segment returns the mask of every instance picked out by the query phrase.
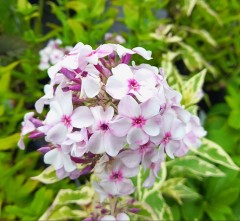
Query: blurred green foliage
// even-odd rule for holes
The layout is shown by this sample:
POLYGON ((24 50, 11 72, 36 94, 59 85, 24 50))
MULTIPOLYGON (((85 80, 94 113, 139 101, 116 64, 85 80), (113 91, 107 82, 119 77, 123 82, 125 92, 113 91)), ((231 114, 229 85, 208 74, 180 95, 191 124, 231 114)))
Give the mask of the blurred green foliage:
MULTIPOLYGON (((141 217, 170 220, 240 220, 240 202, 239 198, 240 182, 239 171, 233 161, 240 167, 240 61, 240 41, 239 37, 240 29, 240 4, 238 0, 178 0, 142 0, 114 0, 110 1, 102 0, 63 0, 49 1, 39 0, 35 4, 25 0, 0 0, 0 146, 0 219, 7 220, 36 220, 49 211, 56 195, 62 194, 61 189, 75 189, 75 183, 66 180, 43 186, 39 183, 39 179, 30 179, 43 171, 40 155, 29 150, 36 149, 36 143, 30 144, 25 152, 17 150, 16 145, 19 135, 21 120, 26 112, 33 110, 35 101, 42 95, 43 84, 47 82, 47 74, 38 70, 39 57, 38 52, 50 38, 60 38, 65 45, 73 45, 80 41, 95 47, 104 42, 104 36, 107 31, 121 33, 126 40, 125 46, 130 47, 141 46, 153 51, 153 59, 149 62, 154 65, 164 67, 169 83, 183 94, 183 105, 195 114, 199 108, 196 104, 200 101, 199 94, 202 88, 207 92, 204 97, 205 103, 200 108, 201 114, 205 110, 205 127, 208 133, 207 137, 221 146, 207 142, 202 147, 205 152, 195 152, 184 158, 167 162, 161 172, 161 178, 151 190, 142 190, 140 186, 141 174, 135 181, 138 187, 135 197, 143 202, 137 205, 141 208, 140 217, 132 217, 138 221, 141 217)), ((54 220, 63 214, 68 214, 73 219, 77 217, 84 217, 84 214, 63 203, 55 205, 51 215, 54 220)), ((85 210, 86 202, 82 202, 81 207, 85 210)), ((70 191, 74 201, 75 193, 70 191)))

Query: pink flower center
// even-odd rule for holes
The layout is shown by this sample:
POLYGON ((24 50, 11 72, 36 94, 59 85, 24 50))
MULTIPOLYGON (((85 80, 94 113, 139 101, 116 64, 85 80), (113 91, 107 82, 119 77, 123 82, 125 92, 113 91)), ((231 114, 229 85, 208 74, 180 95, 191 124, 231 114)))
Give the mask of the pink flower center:
POLYGON ((143 118, 145 117, 140 116, 139 117, 133 118, 132 121, 132 125, 138 127, 143 127, 141 126, 145 125, 146 121, 147 120, 143 118))
POLYGON ((118 171, 112 171, 112 174, 110 176, 110 180, 116 182, 121 182, 121 181, 123 178, 122 172, 120 170, 118 171))
POLYGON ((63 115, 62 119, 61 120, 65 126, 70 127, 71 125, 71 116, 69 116, 63 115))
POLYGON ((87 77, 88 73, 89 72, 83 71, 81 74, 82 77, 87 77))
POLYGON ((134 90, 135 91, 139 90, 140 86, 138 82, 134 79, 130 79, 129 81, 128 79, 128 88, 134 90))
POLYGON ((162 143, 165 145, 168 144, 171 139, 171 133, 169 132, 167 132, 161 142, 162 143))
POLYGON ((107 131, 109 128, 108 124, 104 123, 103 122, 100 126, 100 129, 104 131, 107 131))

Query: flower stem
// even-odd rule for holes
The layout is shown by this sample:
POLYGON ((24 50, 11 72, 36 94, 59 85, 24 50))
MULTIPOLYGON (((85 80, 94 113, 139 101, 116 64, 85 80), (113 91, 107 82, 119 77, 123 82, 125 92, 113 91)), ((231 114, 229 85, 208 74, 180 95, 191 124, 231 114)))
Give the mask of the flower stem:
POLYGON ((110 198, 110 205, 111 215, 115 216, 116 209, 117 205, 117 197, 114 197, 110 198))

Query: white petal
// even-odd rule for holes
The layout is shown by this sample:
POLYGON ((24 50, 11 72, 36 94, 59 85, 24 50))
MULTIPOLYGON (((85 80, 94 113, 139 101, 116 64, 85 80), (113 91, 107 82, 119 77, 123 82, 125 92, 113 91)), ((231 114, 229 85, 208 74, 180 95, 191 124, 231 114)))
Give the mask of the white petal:
POLYGON ((131 50, 126 48, 121 45, 117 44, 115 44, 117 53, 120 58, 124 55, 129 54, 133 54, 135 53, 131 50))
POLYGON ((96 131, 98 132, 96 132, 90 137, 88 145, 89 151, 90 151, 95 154, 101 154, 105 152, 104 143, 104 137, 102 132, 96 131))
POLYGON ((120 64, 118 65, 114 68, 112 68, 112 71, 113 75, 124 80, 130 79, 133 78, 133 73, 131 69, 128 65, 124 64, 120 64))
POLYGON ((100 121, 107 122, 111 120, 114 114, 114 110, 112 106, 108 107, 107 108, 104 112, 104 110, 102 106, 98 106, 94 107, 91 107, 91 111, 95 120, 98 122, 100 121))
POLYGON ((119 102, 118 107, 118 111, 121 116, 126 116, 131 118, 132 117, 136 117, 140 116, 141 112, 140 106, 138 104, 132 96, 128 95, 127 95, 119 102))
POLYGON ((179 149, 177 148, 180 148, 180 142, 176 141, 169 141, 169 142, 165 147, 165 151, 168 156, 173 159, 174 159, 175 152, 179 149))
POLYGON ((88 78, 83 78, 82 81, 82 85, 85 93, 88 98, 92 98, 96 96, 100 91, 100 79, 96 77, 97 78, 90 77, 86 77, 88 78))
POLYGON ((62 168, 63 165, 60 153, 59 154, 60 149, 59 151, 56 147, 55 149, 51 149, 53 150, 47 152, 44 156, 44 163, 49 164, 54 166, 55 170, 57 170, 61 168, 62 168))
POLYGON ((71 122, 72 126, 78 128, 89 127, 93 122, 93 117, 91 112, 89 108, 85 106, 81 106, 77 108, 73 111, 73 113, 71 117, 71 122))
POLYGON ((118 155, 118 156, 124 164, 125 166, 129 168, 133 168, 139 166, 139 164, 141 161, 141 156, 142 155, 138 154, 138 151, 126 150, 122 152, 118 155))
POLYGON ((55 92, 56 99, 61 108, 63 114, 69 116, 72 114, 73 108, 72 99, 72 95, 71 91, 65 92, 64 93, 59 85, 57 89, 56 90, 56 94, 55 92))
POLYGON ((130 221, 130 219, 128 215, 124 213, 119 213, 116 218, 117 218, 117 221, 130 221))
POLYGON ((65 170, 67 171, 65 172, 71 172, 75 170, 76 169, 76 165, 72 162, 69 155, 65 155, 62 151, 61 155, 62 154, 63 165, 65 170))
POLYGON ((116 221, 116 218, 114 216, 110 215, 106 215, 100 219, 102 220, 100 221, 116 221))
POLYGON ((149 136, 145 133, 144 133, 142 129, 138 128, 131 128, 129 132, 128 133, 127 138, 127 142, 130 144, 136 144, 141 145, 147 143, 149 140, 149 136))
POLYGON ((145 102, 140 105, 141 106, 141 110, 142 114, 146 120, 147 119, 157 115, 158 113, 159 115, 160 107, 160 103, 158 99, 156 98, 152 98, 145 102))
POLYGON ((51 142, 58 144, 61 144, 66 138, 68 131, 67 127, 66 127, 61 123, 58 124, 54 126, 47 132, 46 141, 51 142))
POLYGON ((147 120, 145 125, 143 125, 143 129, 148 135, 153 136, 157 136, 160 132, 160 126, 159 121, 157 117, 153 117, 153 118, 147 120))
POLYGON ((120 79, 114 76, 112 76, 108 78, 106 85, 106 92, 114 98, 117 99, 122 99, 128 92, 128 87, 127 83, 124 79, 120 79))
POLYGON ((62 110, 58 102, 54 101, 53 100, 50 104, 50 110, 47 115, 45 121, 46 124, 53 125, 61 121, 61 119, 63 115, 62 110))
POLYGON ((126 136, 126 135, 128 131, 131 126, 131 120, 127 118, 121 118, 116 120, 115 120, 111 123, 109 125, 110 131, 116 136, 121 137, 126 136))
POLYGON ((50 79, 54 79, 55 75, 59 72, 62 67, 61 62, 58 62, 58 63, 48 69, 48 74, 50 78, 50 79))
POLYGON ((108 154, 113 157, 114 157, 118 154, 121 149, 123 149, 125 142, 125 138, 120 138, 113 135, 109 133, 105 133, 104 136, 104 146, 107 154, 108 154))
POLYGON ((184 135, 185 135, 185 131, 184 124, 180 122, 180 121, 176 119, 173 126, 172 125, 171 134, 173 140, 179 140, 183 139, 184 135))
POLYGON ((45 101, 45 99, 43 98, 41 98, 37 100, 35 104, 35 108, 38 113, 42 113, 45 101))
POLYGON ((147 60, 148 60, 152 59, 151 54, 152 56, 152 52, 151 51, 147 51, 147 50, 141 47, 136 47, 131 50, 133 51, 140 55, 147 60))

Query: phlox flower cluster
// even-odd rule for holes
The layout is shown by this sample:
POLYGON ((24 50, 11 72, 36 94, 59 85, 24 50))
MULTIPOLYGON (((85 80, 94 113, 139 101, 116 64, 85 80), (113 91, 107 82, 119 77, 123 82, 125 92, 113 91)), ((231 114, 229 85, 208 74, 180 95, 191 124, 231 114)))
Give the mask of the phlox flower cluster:
MULTIPOLYGON (((201 144, 201 139, 206 133, 200 124, 199 118, 191 114, 181 106, 181 94, 174 90, 168 85, 162 69, 146 64, 137 65, 133 62, 129 64, 133 55, 138 55, 147 60, 151 60, 151 52, 139 47, 129 49, 117 44, 103 44, 95 50, 90 46, 79 43, 57 63, 47 70, 51 81, 44 88, 45 95, 38 100, 35 105, 37 113, 41 113, 46 104, 49 108, 45 118, 41 120, 34 117, 34 113, 26 113, 22 127, 21 138, 19 142, 20 148, 24 148, 23 137, 28 134, 31 139, 42 137, 46 140, 46 145, 38 150, 44 153, 44 162, 54 167, 59 178, 69 177, 75 179, 84 174, 94 172, 99 181, 94 183, 95 190, 99 193, 101 203, 107 198, 128 195, 134 192, 134 186, 131 178, 137 175, 141 166, 144 171, 149 171, 149 175, 142 185, 150 188, 154 183, 166 155, 171 158, 183 156, 187 153, 190 147, 198 148, 201 144)), ((127 216, 123 210, 114 218, 118 220, 127 216)), ((112 218, 106 214, 105 219, 112 218)))
POLYGON ((64 47, 59 47, 62 45, 62 41, 59 39, 55 39, 57 40, 50 40, 45 48, 44 48, 39 52, 40 58, 40 62, 38 68, 41 70, 47 70, 50 66, 54 65, 62 59, 62 58, 73 48, 69 46, 62 48, 64 47))

